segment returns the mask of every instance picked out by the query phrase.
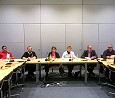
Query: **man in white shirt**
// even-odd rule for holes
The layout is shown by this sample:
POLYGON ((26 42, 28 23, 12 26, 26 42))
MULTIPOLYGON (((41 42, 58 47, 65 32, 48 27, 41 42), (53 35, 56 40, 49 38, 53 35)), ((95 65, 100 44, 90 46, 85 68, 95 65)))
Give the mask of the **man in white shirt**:
MULTIPOLYGON (((62 58, 69 58, 74 59, 72 58, 77 58, 74 53, 74 52, 70 50, 72 50, 72 46, 70 44, 68 47, 67 45, 67 50, 63 53, 62 58)), ((68 66, 67 64, 68 70, 68 76, 70 76, 71 78, 72 74, 72 71, 74 67, 74 64, 69 64, 68 66)))

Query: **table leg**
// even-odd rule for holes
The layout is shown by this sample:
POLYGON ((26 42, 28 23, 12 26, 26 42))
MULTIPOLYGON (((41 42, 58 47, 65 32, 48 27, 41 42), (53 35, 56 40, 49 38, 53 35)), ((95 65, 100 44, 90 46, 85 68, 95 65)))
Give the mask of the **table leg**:
POLYGON ((3 98, 3 95, 1 87, 0 90, 0 98, 3 98))
POLYGON ((87 86, 87 63, 85 63, 85 83, 87 86))
POLYGON ((99 72, 99 80, 98 84, 100 84, 100 79, 101 81, 100 74, 100 65, 101 66, 98 62, 97 65, 98 66, 99 66, 98 68, 99 72))
POLYGON ((23 84, 25 84, 25 79, 24 75, 25 71, 25 65, 26 64, 22 65, 22 72, 21 70, 23 77, 22 76, 23 79, 23 84))
POLYGON ((41 64, 39 64, 39 79, 41 79, 41 64))
POLYGON ((11 79, 8 79, 8 87, 9 85, 8 92, 8 98, 11 98, 11 84, 10 83, 11 79))
POLYGON ((38 81, 38 66, 40 65, 36 64, 36 84, 38 81))
POLYGON ((80 69, 80 79, 81 77, 82 69, 82 65, 79 65, 80 69))

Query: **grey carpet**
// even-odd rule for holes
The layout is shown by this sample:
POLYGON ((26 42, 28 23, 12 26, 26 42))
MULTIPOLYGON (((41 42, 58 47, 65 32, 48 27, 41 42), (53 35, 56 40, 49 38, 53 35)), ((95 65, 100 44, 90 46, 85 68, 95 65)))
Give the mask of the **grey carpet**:
POLYGON ((31 88, 27 88, 23 90, 28 91, 29 91, 26 97, 25 95, 24 97, 23 93, 24 93, 23 91, 21 95, 22 97, 20 98, 110 98, 102 89, 101 91, 99 87, 51 87, 43 88, 37 87, 33 87, 31 88))
POLYGON ((16 96, 13 98, 115 98, 115 96, 110 95, 109 97, 107 94, 107 92, 111 91, 115 91, 115 89, 112 88, 112 89, 108 87, 103 87, 102 91, 101 89, 100 91, 100 85, 98 85, 98 77, 92 78, 88 78, 88 83, 86 86, 84 83, 84 78, 82 77, 81 79, 77 78, 78 79, 72 78, 59 78, 47 79, 48 82, 50 80, 58 82, 62 81, 66 81, 68 83, 65 85, 61 86, 61 87, 57 85, 52 87, 52 86, 46 88, 42 88, 38 85, 36 85, 35 80, 35 79, 30 80, 26 79, 26 84, 24 88, 22 89, 24 90, 22 90, 18 88, 14 89, 14 92, 12 93, 20 93, 20 96, 16 96))

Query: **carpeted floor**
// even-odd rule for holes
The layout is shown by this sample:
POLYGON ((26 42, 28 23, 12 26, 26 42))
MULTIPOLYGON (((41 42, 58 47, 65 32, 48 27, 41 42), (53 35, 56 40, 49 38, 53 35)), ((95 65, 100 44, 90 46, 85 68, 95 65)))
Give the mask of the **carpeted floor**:
MULTIPOLYGON (((50 81, 61 82, 66 83, 62 85, 58 85, 58 84, 51 86, 53 85, 48 85, 48 87, 45 87, 41 88, 41 85, 37 85, 35 82, 35 79, 28 79, 30 80, 26 79, 25 85, 26 84, 23 88, 23 90, 19 88, 14 88, 16 89, 12 90, 12 93, 20 93, 20 96, 16 96, 12 98, 115 98, 114 94, 109 96, 107 95, 109 91, 115 91, 115 89, 113 88, 107 87, 103 87, 102 91, 100 88, 102 86, 98 85, 98 77, 90 78, 88 78, 88 83, 86 86, 84 83, 84 77, 80 78, 69 78, 65 77, 67 78, 53 78, 47 79, 48 84, 49 83, 53 83, 50 81)), ((41 83, 43 83, 42 80, 41 83)))

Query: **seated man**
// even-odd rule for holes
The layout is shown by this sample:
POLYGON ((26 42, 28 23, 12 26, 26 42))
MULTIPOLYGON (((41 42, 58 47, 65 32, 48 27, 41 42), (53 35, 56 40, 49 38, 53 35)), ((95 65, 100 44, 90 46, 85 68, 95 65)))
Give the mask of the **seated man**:
POLYGON ((2 51, 0 53, 0 59, 13 59, 14 58, 12 54, 12 53, 7 51, 7 47, 6 46, 2 46, 2 51))
MULTIPOLYGON (((77 58, 72 50, 72 46, 70 44, 68 47, 67 45, 67 50, 63 53, 62 58, 77 58)), ((70 64, 68 65, 67 63, 68 71, 68 76, 71 77, 72 75, 72 71, 74 67, 74 64, 70 64)), ((64 65, 66 65, 65 63, 64 65)))
MULTIPOLYGON (((2 51, 0 53, 0 59, 13 59, 14 58, 11 52, 7 51, 7 47, 6 46, 2 46, 2 51)), ((5 86, 4 84, 4 88, 5 89, 3 91, 2 89, 2 94, 5 94, 4 93, 4 91, 5 90, 9 90, 7 89, 8 87, 7 83, 5 86)), ((0 69, 4 66, 0 65, 0 69)), ((0 87, 2 84, 2 82, 0 82, 0 87)), ((1 94, 0 95, 1 96, 1 94)), ((3 95, 3 96, 4 96, 4 95, 3 95)), ((1 97, 0 97, 0 98, 1 98, 1 97)))
MULTIPOLYGON (((113 50, 113 45, 111 43, 109 46, 108 44, 108 48, 103 52, 103 58, 106 59, 113 59, 115 56, 115 50, 113 50)), ((106 68, 105 75, 107 77, 109 77, 109 70, 110 69, 106 68)))
POLYGON ((115 56, 115 50, 113 50, 113 45, 111 43, 109 46, 108 44, 108 49, 103 52, 103 58, 106 59, 113 59, 115 56))
MULTIPOLYGON (((30 46, 27 47, 27 52, 25 52, 21 58, 24 59, 30 60, 34 58, 35 60, 37 57, 37 56, 35 52, 33 50, 32 52, 32 47, 30 46)), ((34 64, 26 64, 25 69, 25 71, 28 71, 27 78, 31 78, 34 77, 34 72, 36 69, 36 65, 34 64)))
MULTIPOLYGON (((50 57, 53 59, 60 58, 60 56, 58 52, 55 51, 57 50, 55 46, 54 45, 51 49, 51 52, 49 52, 48 57, 52 56, 50 57)), ((46 78, 48 76, 49 68, 54 65, 43 65, 45 66, 46 78)))
MULTIPOLYGON (((84 51, 81 57, 82 58, 88 58, 93 60, 94 59, 98 58, 96 53, 95 50, 92 50, 92 46, 90 45, 88 45, 87 48, 88 49, 84 51)), ((95 73, 93 72, 94 68, 95 66, 96 68, 96 64, 88 64, 87 69, 89 73, 89 76, 95 76, 95 73)))

